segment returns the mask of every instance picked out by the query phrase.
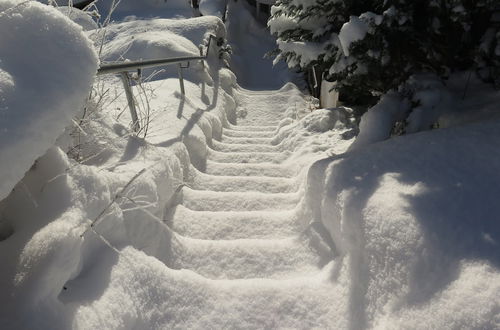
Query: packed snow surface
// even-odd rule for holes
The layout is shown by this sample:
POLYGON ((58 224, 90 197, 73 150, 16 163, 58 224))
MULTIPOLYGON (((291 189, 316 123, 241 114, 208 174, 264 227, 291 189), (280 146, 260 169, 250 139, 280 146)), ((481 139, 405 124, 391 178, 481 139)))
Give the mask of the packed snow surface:
POLYGON ((17 182, 19 182, 37 158, 43 155, 55 142, 57 138, 70 123, 74 115, 81 111, 96 73, 97 61, 94 49, 89 41, 82 32, 81 28, 55 9, 36 2, 25 2, 14 0, 2 0, 0 4, 0 82, 0 158, 2 162, 0 169, 0 199, 5 198, 17 182))

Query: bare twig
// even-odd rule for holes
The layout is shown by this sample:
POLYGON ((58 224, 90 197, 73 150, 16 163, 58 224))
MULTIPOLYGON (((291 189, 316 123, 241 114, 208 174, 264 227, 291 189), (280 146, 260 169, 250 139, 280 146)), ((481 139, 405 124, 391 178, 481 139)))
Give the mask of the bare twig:
POLYGON ((113 198, 108 204, 98 215, 90 224, 88 228, 79 236, 82 237, 99 222, 104 215, 115 202, 120 198, 127 197, 123 195, 125 192, 132 183, 133 182, 140 176, 147 171, 146 170, 145 168, 144 168, 130 179, 127 183, 113 198))

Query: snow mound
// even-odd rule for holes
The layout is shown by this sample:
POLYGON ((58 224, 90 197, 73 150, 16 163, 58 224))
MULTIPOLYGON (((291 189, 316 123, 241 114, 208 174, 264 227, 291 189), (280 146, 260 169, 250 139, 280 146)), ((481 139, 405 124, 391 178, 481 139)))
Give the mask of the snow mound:
POLYGON ((453 74, 445 83, 434 74, 424 73, 413 75, 395 91, 391 91, 382 96, 377 104, 370 108, 361 118, 359 127, 361 132, 352 146, 354 149, 387 139, 392 135, 398 135, 415 133, 440 127, 442 128, 465 123, 494 117, 499 115, 497 104, 500 98, 500 94, 491 87, 482 82, 476 77, 472 77, 465 72, 453 74), (464 86, 468 86, 469 95, 464 95, 464 86))
POLYGON ((317 218, 327 228, 340 255, 350 260, 350 268, 343 270, 352 274, 350 301, 356 302, 353 319, 357 328, 403 329, 416 328, 461 328, 492 329, 498 327, 498 307, 500 303, 500 255, 497 250, 500 239, 500 225, 497 220, 500 207, 497 201, 500 190, 498 144, 500 137, 500 120, 494 120, 465 126, 420 133, 393 139, 316 163, 309 173, 310 201, 317 218), (325 196, 322 202, 317 196, 325 196))
POLYGON ((198 46, 206 42, 209 34, 212 34, 220 38, 225 38, 225 28, 223 22, 218 18, 212 16, 210 17, 199 17, 182 20, 164 19, 138 20, 109 25, 105 28, 97 30, 89 35, 96 45, 104 44, 100 55, 101 59, 108 61, 113 61, 123 59, 135 60, 138 59, 148 59, 183 56, 199 56, 199 51, 198 46))
POLYGON ((18 0, 7 0, 0 3, 1 16, 0 23, 0 103, 0 157, 2 164, 0 171, 0 200, 6 197, 14 186, 23 176, 37 158, 44 154, 71 121, 73 116, 82 108, 96 72, 97 59, 91 43, 82 32, 81 28, 55 9, 36 2, 22 2, 18 0), (34 48, 38 52, 33 56, 34 48))
POLYGON ((183 37, 168 31, 147 31, 149 32, 138 33, 133 35, 127 34, 120 35, 105 45, 101 54, 103 59, 107 61, 130 60, 141 60, 174 57, 199 56, 199 50, 191 41, 183 37))
POLYGON ((355 141, 352 145, 351 149, 359 148, 377 142, 382 141, 390 137, 391 130, 395 122, 399 120, 403 120, 411 107, 411 102, 399 93, 394 91, 383 95, 378 103, 367 111, 361 118, 359 126, 360 132, 355 141))

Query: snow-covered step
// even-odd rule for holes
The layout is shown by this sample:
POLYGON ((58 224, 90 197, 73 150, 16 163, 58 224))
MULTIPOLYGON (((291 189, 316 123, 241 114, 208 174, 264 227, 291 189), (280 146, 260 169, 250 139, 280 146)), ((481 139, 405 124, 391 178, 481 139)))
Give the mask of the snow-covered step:
POLYGON ((176 269, 189 269, 207 278, 214 279, 270 278, 277 279, 282 279, 315 274, 321 271, 322 267, 332 260, 332 257, 319 252, 313 247, 308 238, 302 236, 285 239, 249 239, 227 240, 201 240, 182 237, 177 237, 179 246, 173 247, 171 258, 167 263, 169 267, 176 269))
POLYGON ((222 142, 226 143, 239 144, 270 144, 272 140, 272 138, 262 138, 242 137, 234 137, 226 136, 223 134, 222 138, 222 142))
POLYGON ((224 152, 278 152, 277 147, 267 144, 230 144, 213 140, 212 143, 212 149, 217 151, 224 152))
POLYGON ((196 211, 190 210, 180 204, 173 209, 168 218, 167 222, 170 228, 183 236, 200 239, 215 240, 230 240, 246 238, 255 239, 267 239, 271 238, 276 239, 293 236, 299 234, 303 229, 298 219, 294 209, 283 211, 242 211, 238 212, 232 211, 228 212, 196 211))
POLYGON ((300 193, 273 193, 251 192, 219 192, 199 190, 194 190, 187 187, 183 187, 182 192, 182 205, 192 210, 203 211, 223 211, 268 210, 287 210, 295 207, 300 200, 300 193))
MULTIPOLYGON (((103 304, 117 303, 119 297, 134 302, 132 311, 134 316, 143 318, 132 320, 142 328, 151 328, 151 324, 157 329, 347 329, 351 326, 349 314, 353 310, 348 298, 352 295, 344 275, 332 278, 338 265, 334 262, 329 263, 319 272, 313 275, 307 274, 289 279, 266 279, 210 280, 189 270, 178 270, 167 267, 142 252, 132 248, 125 248, 118 258, 105 250, 102 257, 94 259, 94 271, 99 274, 112 267, 112 276, 107 277, 107 289, 103 289, 105 301, 88 302, 76 316, 78 324, 89 325, 89 318, 99 320, 99 329, 108 329, 117 328, 117 322, 130 325, 130 313, 123 311, 123 317, 119 312, 119 305, 111 317, 103 304), (153 318, 154 322, 147 323, 146 316, 153 318)), ((81 276, 66 290, 60 294, 72 297, 75 291, 84 292, 96 284, 96 276, 81 276)))
POLYGON ((208 160, 206 167, 206 174, 225 176, 264 176, 273 177, 290 178, 294 176, 295 172, 288 168, 278 164, 264 164, 242 163, 221 163, 215 162, 208 160))
POLYGON ((298 183, 292 178, 271 177, 261 176, 216 176, 198 172, 192 180, 189 186, 194 189, 201 190, 224 191, 256 191, 272 193, 284 193, 293 192, 297 190, 298 183))
POLYGON ((274 137, 275 133, 274 131, 245 131, 237 130, 225 129, 223 130, 223 134, 224 136, 233 137, 239 137, 258 138, 270 138, 274 137))
POLYGON ((238 131, 251 131, 255 132, 259 131, 264 132, 273 132, 277 129, 276 125, 249 125, 229 125, 228 129, 238 131))
POLYGON ((345 288, 345 280, 341 283, 331 279, 332 269, 336 264, 332 262, 319 273, 312 276, 307 276, 289 279, 269 279, 207 280, 186 271, 172 270, 167 268, 163 277, 167 279, 160 286, 161 294, 170 298, 162 307, 170 317, 162 318, 160 328, 170 329, 177 328, 204 329, 349 329, 351 325, 348 317, 351 307, 348 300, 349 292, 345 288), (172 276, 173 272, 180 273, 172 276))
POLYGON ((208 159, 213 161, 227 163, 261 163, 265 162, 274 163, 278 163, 282 162, 290 155, 289 152, 222 152, 209 149, 208 155, 208 159))

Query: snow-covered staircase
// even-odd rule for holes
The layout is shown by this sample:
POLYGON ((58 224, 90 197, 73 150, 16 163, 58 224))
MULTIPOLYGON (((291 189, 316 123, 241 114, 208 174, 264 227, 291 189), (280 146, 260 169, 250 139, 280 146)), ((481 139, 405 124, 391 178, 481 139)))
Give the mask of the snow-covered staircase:
MULTIPOLYGON (((216 286, 227 287, 228 300, 245 301, 244 306, 239 302, 233 311, 229 304, 223 312, 238 315, 244 328, 305 327, 329 324, 327 315, 338 308, 329 308, 334 302, 334 286, 330 280, 331 271, 335 266, 334 257, 330 248, 298 212, 304 192, 295 176, 296 172, 282 163, 289 156, 289 152, 282 151, 271 143, 278 126, 269 126, 269 116, 276 124, 283 114, 284 106, 282 98, 272 102, 268 93, 254 93, 246 91, 244 95, 250 103, 268 105, 260 111, 268 111, 260 126, 258 118, 244 120, 242 125, 224 129, 222 141, 215 141, 209 154, 205 173, 196 171, 191 183, 182 189, 179 204, 171 210, 167 224, 179 237, 179 246, 171 257, 168 266, 175 269, 188 269, 209 280, 221 281, 216 286), (275 315, 271 318, 263 316, 257 323, 259 316, 253 315, 256 309, 275 315), (252 125, 245 125, 246 120, 252 125)), ((208 317, 205 327, 224 327, 223 324, 211 323, 218 317, 208 317)))

